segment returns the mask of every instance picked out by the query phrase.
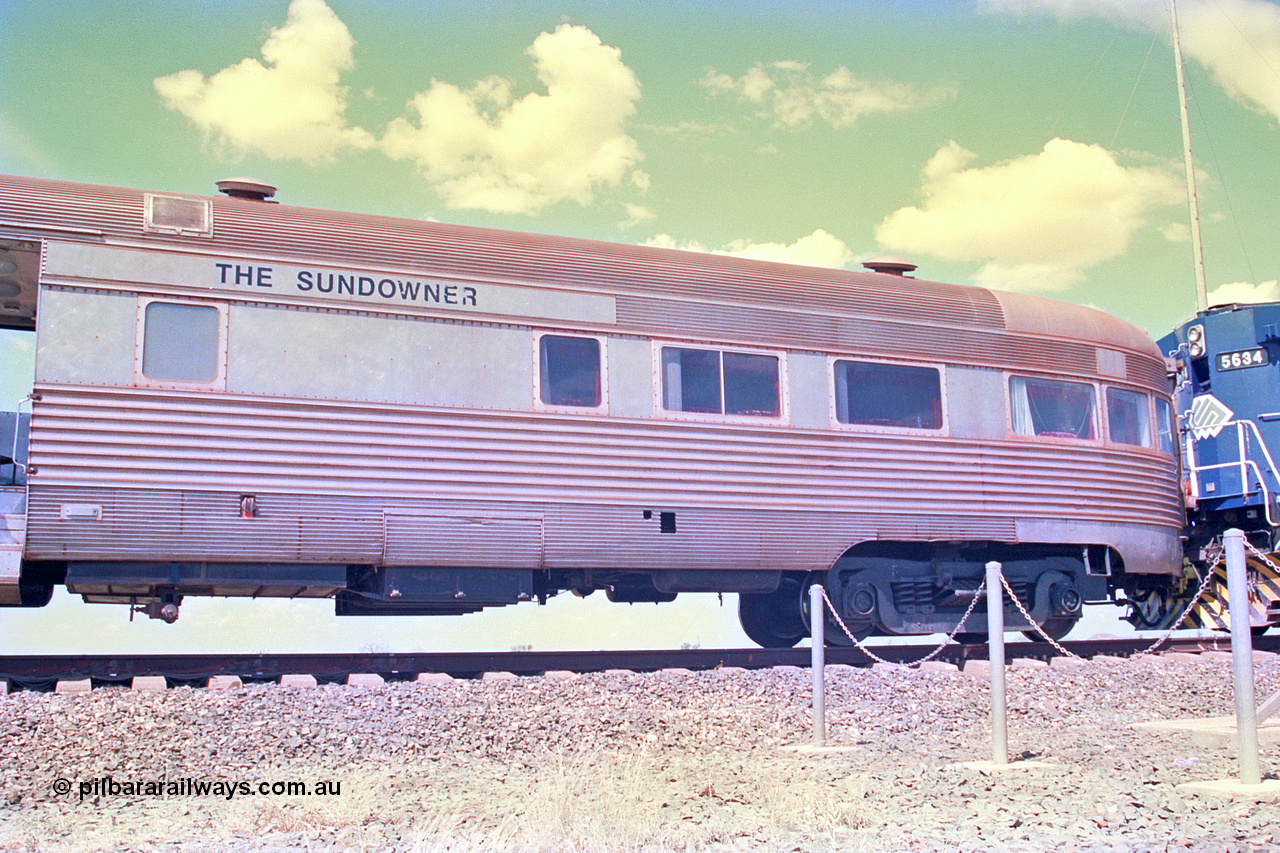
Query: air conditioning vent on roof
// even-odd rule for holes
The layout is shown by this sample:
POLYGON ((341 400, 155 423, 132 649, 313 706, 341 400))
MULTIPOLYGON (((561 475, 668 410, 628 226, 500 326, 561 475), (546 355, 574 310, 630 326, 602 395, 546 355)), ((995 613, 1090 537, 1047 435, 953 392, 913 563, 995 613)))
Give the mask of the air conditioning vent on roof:
POLYGON ((260 201, 266 201, 275 195, 277 188, 258 179, 249 177, 236 177, 218 181, 216 185, 220 191, 229 197, 260 201))
POLYGON ((865 260, 862 265, 873 272, 903 276, 917 269, 917 265, 900 257, 888 255, 882 255, 865 260))

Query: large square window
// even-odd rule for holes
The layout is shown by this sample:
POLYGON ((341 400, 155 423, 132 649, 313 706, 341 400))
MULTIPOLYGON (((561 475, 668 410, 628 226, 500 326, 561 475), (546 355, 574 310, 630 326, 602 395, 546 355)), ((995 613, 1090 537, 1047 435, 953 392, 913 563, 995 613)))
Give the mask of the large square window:
POLYGON ((834 364, 837 420, 841 423, 859 425, 901 427, 923 429, 940 429, 942 425, 942 406, 940 373, 937 368, 869 362, 837 360, 834 364))
POLYGON ((594 338, 543 335, 539 345, 540 379, 540 399, 542 403, 553 406, 598 407, 602 404, 601 355, 600 341, 594 338))
POLYGON ((149 380, 200 383, 212 383, 218 379, 221 347, 221 321, 219 309, 215 306, 153 301, 145 306, 143 319, 141 375, 149 380))
POLYGON ((720 374, 720 355, 719 351, 667 347, 662 348, 664 406, 667 411, 722 414, 720 374))
POLYGON ((1113 442, 1144 447, 1153 447, 1148 399, 1145 394, 1118 388, 1108 388, 1106 394, 1108 427, 1109 437, 1113 442))
POLYGON ((777 357, 757 354, 726 352, 722 354, 724 386, 724 402, 726 414, 776 417, 780 415, 779 365, 777 357))
POLYGON ((1013 431, 1019 435, 1088 439, 1096 439, 1094 387, 1089 384, 1013 376, 1010 381, 1011 412, 1013 431))
POLYGON ((781 391, 779 357, 771 355, 673 347, 663 347, 661 351, 663 406, 666 411, 764 417, 779 417, 781 413, 781 391))

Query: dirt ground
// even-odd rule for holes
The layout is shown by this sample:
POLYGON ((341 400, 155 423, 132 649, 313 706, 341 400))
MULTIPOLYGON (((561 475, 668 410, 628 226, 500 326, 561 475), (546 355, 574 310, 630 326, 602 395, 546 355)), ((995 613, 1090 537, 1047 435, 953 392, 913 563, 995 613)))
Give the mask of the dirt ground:
MULTIPOLYGON (((15 693, 0 698, 0 740, 6 764, 0 807, 0 850, 9 851, 566 851, 1259 851, 1280 849, 1280 796, 1197 794, 1186 783, 1239 778, 1234 746, 1201 746, 1189 735, 1139 731, 1133 724, 1153 719, 1214 717, 1234 713, 1229 660, 1154 661, 1016 670, 1008 672, 1010 769, 992 771, 967 764, 992 758, 988 682, 958 673, 831 667, 827 701, 830 751, 794 748, 811 742, 807 670, 628 673, 357 687, 284 688, 258 684, 227 690, 174 689, 160 694, 109 688, 82 695, 15 693)), ((1256 667, 1259 698, 1280 690, 1280 662, 1263 658, 1256 667)), ((1280 768, 1280 746, 1265 743, 1260 753, 1265 774, 1280 768)))

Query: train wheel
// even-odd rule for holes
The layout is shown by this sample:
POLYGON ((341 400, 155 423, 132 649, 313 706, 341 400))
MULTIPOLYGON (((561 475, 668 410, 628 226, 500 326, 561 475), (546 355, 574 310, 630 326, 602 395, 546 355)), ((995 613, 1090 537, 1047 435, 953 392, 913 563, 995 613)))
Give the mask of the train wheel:
POLYGON ((803 586, 799 579, 784 577, 776 591, 769 593, 744 593, 739 595, 739 619, 744 632, 752 641, 765 648, 790 648, 809 635, 808 626, 803 610, 803 586))
MULTIPOLYGON (((1059 641, 1066 637, 1075 626, 1078 620, 1073 618, 1047 620, 1042 626, 1045 635, 1055 641, 1059 641)), ((1045 638, 1038 630, 1027 630, 1021 632, 1027 639, 1033 642, 1043 642, 1045 638)))
MULTIPOLYGON (((824 631, 824 645, 828 647, 849 647, 854 644, 854 640, 860 641, 873 634, 873 627, 871 623, 846 620, 845 624, 852 633, 852 637, 836 622, 832 614, 828 612, 825 616, 824 631)), ((809 630, 810 620, 806 609, 805 619, 807 635, 811 636, 811 630, 809 630)))

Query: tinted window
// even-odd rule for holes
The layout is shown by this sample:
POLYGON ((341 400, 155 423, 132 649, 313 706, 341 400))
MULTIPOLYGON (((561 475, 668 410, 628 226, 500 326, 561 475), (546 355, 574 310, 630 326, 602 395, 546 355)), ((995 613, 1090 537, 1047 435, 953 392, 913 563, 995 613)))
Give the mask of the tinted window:
POLYGON ((1167 400, 1156 398, 1156 421, 1159 449, 1171 454, 1175 452, 1170 403, 1167 400))
POLYGON ((890 426, 940 430, 942 424, 940 373, 936 368, 930 368, 869 362, 835 361, 836 416, 839 422, 849 424, 890 426))
POLYGON ((1119 443, 1148 447, 1153 446, 1147 395, 1141 393, 1115 388, 1109 388, 1106 393, 1108 430, 1111 441, 1119 443))
POLYGON ((668 411, 774 417, 780 416, 781 406, 779 359, 775 356, 686 348, 662 347, 662 362, 663 406, 668 411))
POLYGON ((1088 384, 1018 377, 1010 379, 1011 414, 1013 429, 1016 434, 1091 439, 1096 437, 1094 422, 1094 388, 1088 384))
POLYGON ((147 379, 209 383, 217 379, 220 329, 218 308, 212 306, 159 302, 152 302, 145 307, 142 364, 142 373, 147 379))
POLYGON ((540 339, 540 399, 544 404, 560 406, 599 407, 602 401, 600 343, 597 339, 546 335, 540 339))
POLYGON ((723 357, 723 376, 725 413, 739 415, 780 416, 779 366, 777 357, 755 354, 724 352, 723 357))

